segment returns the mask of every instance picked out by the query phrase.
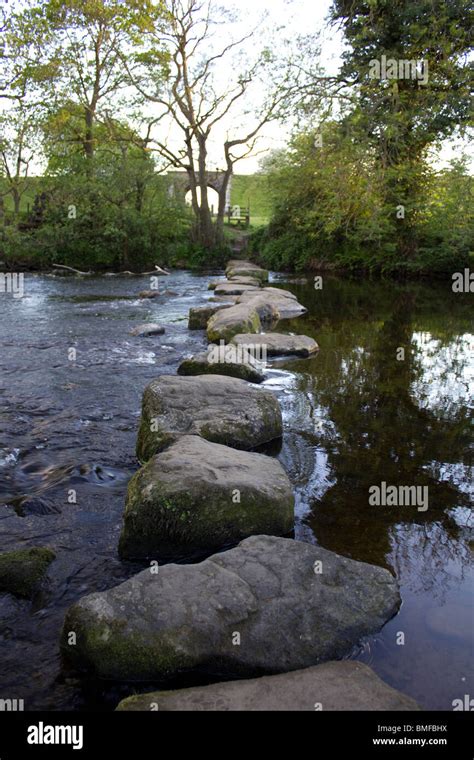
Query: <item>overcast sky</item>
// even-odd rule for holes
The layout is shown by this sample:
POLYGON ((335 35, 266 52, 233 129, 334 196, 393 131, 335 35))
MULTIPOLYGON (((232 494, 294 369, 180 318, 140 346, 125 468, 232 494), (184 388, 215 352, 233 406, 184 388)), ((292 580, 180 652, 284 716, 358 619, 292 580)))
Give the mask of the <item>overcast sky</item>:
MULTIPOLYGON (((342 37, 333 28, 329 29, 326 21, 332 0, 239 0, 237 6, 230 0, 221 0, 224 7, 233 8, 237 7, 245 30, 252 18, 256 24, 263 13, 268 12, 269 22, 278 32, 278 37, 294 39, 298 36, 319 33, 322 47, 321 62, 330 74, 336 74, 340 66, 343 43, 342 37)), ((290 134, 289 128, 282 124, 275 123, 266 127, 259 140, 258 152, 284 147, 290 134)), ((254 173, 258 168, 261 154, 238 163, 236 167, 236 173, 254 173)), ((249 125, 253 122, 249 117, 249 125)))

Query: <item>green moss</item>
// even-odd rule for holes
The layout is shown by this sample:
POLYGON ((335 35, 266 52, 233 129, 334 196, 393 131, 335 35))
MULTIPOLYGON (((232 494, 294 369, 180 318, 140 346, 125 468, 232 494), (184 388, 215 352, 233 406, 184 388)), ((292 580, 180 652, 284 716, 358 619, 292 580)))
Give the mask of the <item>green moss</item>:
MULTIPOLYGON (((153 456, 163 450, 175 439, 160 428, 156 431, 151 431, 151 419, 147 413, 143 412, 138 432, 136 452, 138 461, 143 464, 150 460, 153 456)), ((153 418, 158 417, 157 413, 153 418)))
POLYGON ((178 370, 178 374, 184 376, 196 376, 208 374, 219 375, 239 378, 251 383, 261 383, 263 380, 263 374, 255 369, 250 364, 238 363, 210 363, 206 361, 198 361, 191 359, 183 361, 178 370))
POLYGON ((11 552, 0 555, 0 591, 5 591, 26 598, 31 598, 39 587, 49 565, 55 558, 55 553, 48 548, 37 547, 28 549, 11 552))
POLYGON ((147 637, 127 631, 127 620, 108 620, 100 619, 81 607, 80 603, 70 608, 66 617, 61 638, 61 651, 66 660, 76 668, 91 671, 101 678, 132 681, 136 681, 167 677, 177 671, 195 665, 190 657, 182 654, 173 642, 173 631, 157 632, 153 640, 147 637), (68 643, 69 635, 72 631, 76 634, 76 643, 72 645, 68 643))
MULTIPOLYGON (((259 492, 248 488, 242 488, 240 504, 232 501, 233 488, 239 488, 238 484, 226 488, 206 482, 198 482, 195 492, 179 489, 179 472, 176 485, 160 481, 158 464, 154 461, 149 463, 131 479, 128 490, 123 528, 119 543, 119 554, 123 559, 173 558, 179 555, 192 555, 202 550, 217 549, 230 542, 236 542, 253 534, 285 535, 293 528, 293 496, 286 501, 281 494, 273 494, 271 498, 262 496, 259 492)), ((226 432, 225 427, 222 431, 222 444, 231 433, 235 438, 235 430, 226 432)))
POLYGON ((228 343, 237 335, 243 333, 249 333, 256 334, 260 333, 262 327, 259 315, 257 311, 253 309, 248 309, 247 313, 243 316, 235 320, 235 322, 224 324, 220 327, 216 326, 217 314, 208 322, 207 336, 210 343, 218 343, 221 339, 228 343))
POLYGON ((275 408, 272 410, 267 401, 263 399, 259 399, 258 402, 260 414, 264 423, 265 429, 272 432, 270 440, 283 436, 283 420, 280 407, 277 401, 275 408))

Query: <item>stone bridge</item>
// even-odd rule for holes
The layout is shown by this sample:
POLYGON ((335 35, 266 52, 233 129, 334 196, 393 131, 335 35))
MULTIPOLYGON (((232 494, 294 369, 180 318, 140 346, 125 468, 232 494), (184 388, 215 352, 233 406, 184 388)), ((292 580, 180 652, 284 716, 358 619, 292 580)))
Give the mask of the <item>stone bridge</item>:
MULTIPOLYGON (((169 184, 169 189, 168 191, 171 196, 180 196, 184 198, 190 189, 190 182, 187 172, 177 172, 168 172, 167 176, 169 184)), ((217 172, 209 172, 207 186, 216 191, 219 195, 222 190, 225 176, 224 172, 217 172)), ((231 199, 232 176, 227 187, 226 200, 226 208, 230 207, 231 199)))

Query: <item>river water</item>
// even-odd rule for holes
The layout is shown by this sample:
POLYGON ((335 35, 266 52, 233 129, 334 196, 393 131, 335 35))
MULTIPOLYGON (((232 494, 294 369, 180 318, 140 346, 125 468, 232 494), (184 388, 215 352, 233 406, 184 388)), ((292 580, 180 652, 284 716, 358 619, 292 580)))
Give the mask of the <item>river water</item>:
MULTIPOLYGON (((294 485, 297 502, 295 536, 352 558, 388 567, 399 579, 403 602, 400 612, 381 632, 363 641, 350 655, 369 664, 388 683, 417 699, 424 709, 452 710, 452 701, 474 693, 473 672, 472 465, 471 436, 474 340, 471 295, 451 293, 450 282, 428 285, 326 278, 322 291, 275 276, 274 281, 292 290, 309 310, 306 316, 277 328, 314 336, 322 349, 313 360, 290 360, 271 371, 266 386, 277 394, 284 412, 285 434, 280 457, 294 485), (370 506, 369 488, 380 484, 428 487, 429 508, 370 506)), ((183 356, 206 348, 205 333, 187 331, 188 308, 208 302, 207 283, 216 272, 196 275, 178 271, 162 282, 163 296, 152 301, 137 299, 139 290, 150 288, 149 278, 123 277, 78 278, 25 275, 25 297, 0 296, 0 551, 36 546, 50 546, 57 554, 43 591, 31 603, 0 593, 0 698, 25 699, 25 709, 110 710, 131 690, 129 685, 101 683, 78 678, 62 669, 57 641, 66 608, 81 596, 119 584, 141 567, 118 561, 117 550, 127 483, 137 468, 134 452, 142 390, 157 374, 174 374, 183 356), (165 336, 143 339, 132 337, 129 329, 148 320, 166 325, 165 336)))

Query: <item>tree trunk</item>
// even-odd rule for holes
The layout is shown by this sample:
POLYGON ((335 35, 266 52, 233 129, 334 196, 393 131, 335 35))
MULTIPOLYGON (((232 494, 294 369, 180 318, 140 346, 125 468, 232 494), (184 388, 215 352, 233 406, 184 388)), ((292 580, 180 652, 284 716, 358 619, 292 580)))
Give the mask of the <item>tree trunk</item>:
POLYGON ((94 114, 92 108, 89 106, 85 106, 85 130, 84 149, 86 158, 90 161, 92 161, 94 154, 93 131, 94 114))
POLYGON ((199 155, 198 159, 199 167, 199 185, 201 192, 201 200, 199 210, 199 242, 205 249, 212 249, 214 245, 214 232, 211 213, 209 206, 208 191, 207 152, 206 138, 202 135, 198 136, 199 155))
POLYGON ((136 193, 135 208, 138 213, 141 214, 143 209, 143 205, 145 190, 145 183, 140 179, 136 179, 136 193))
POLYGON ((14 212, 15 216, 18 216, 20 212, 21 196, 19 191, 17 187, 13 185, 12 190, 12 195, 14 208, 14 212))
POLYGON ((219 199, 218 212, 215 227, 215 244, 219 246, 223 244, 224 240, 224 228, 226 205, 227 192, 231 176, 232 176, 232 165, 229 170, 227 169, 224 175, 223 183, 219 195, 219 199))

